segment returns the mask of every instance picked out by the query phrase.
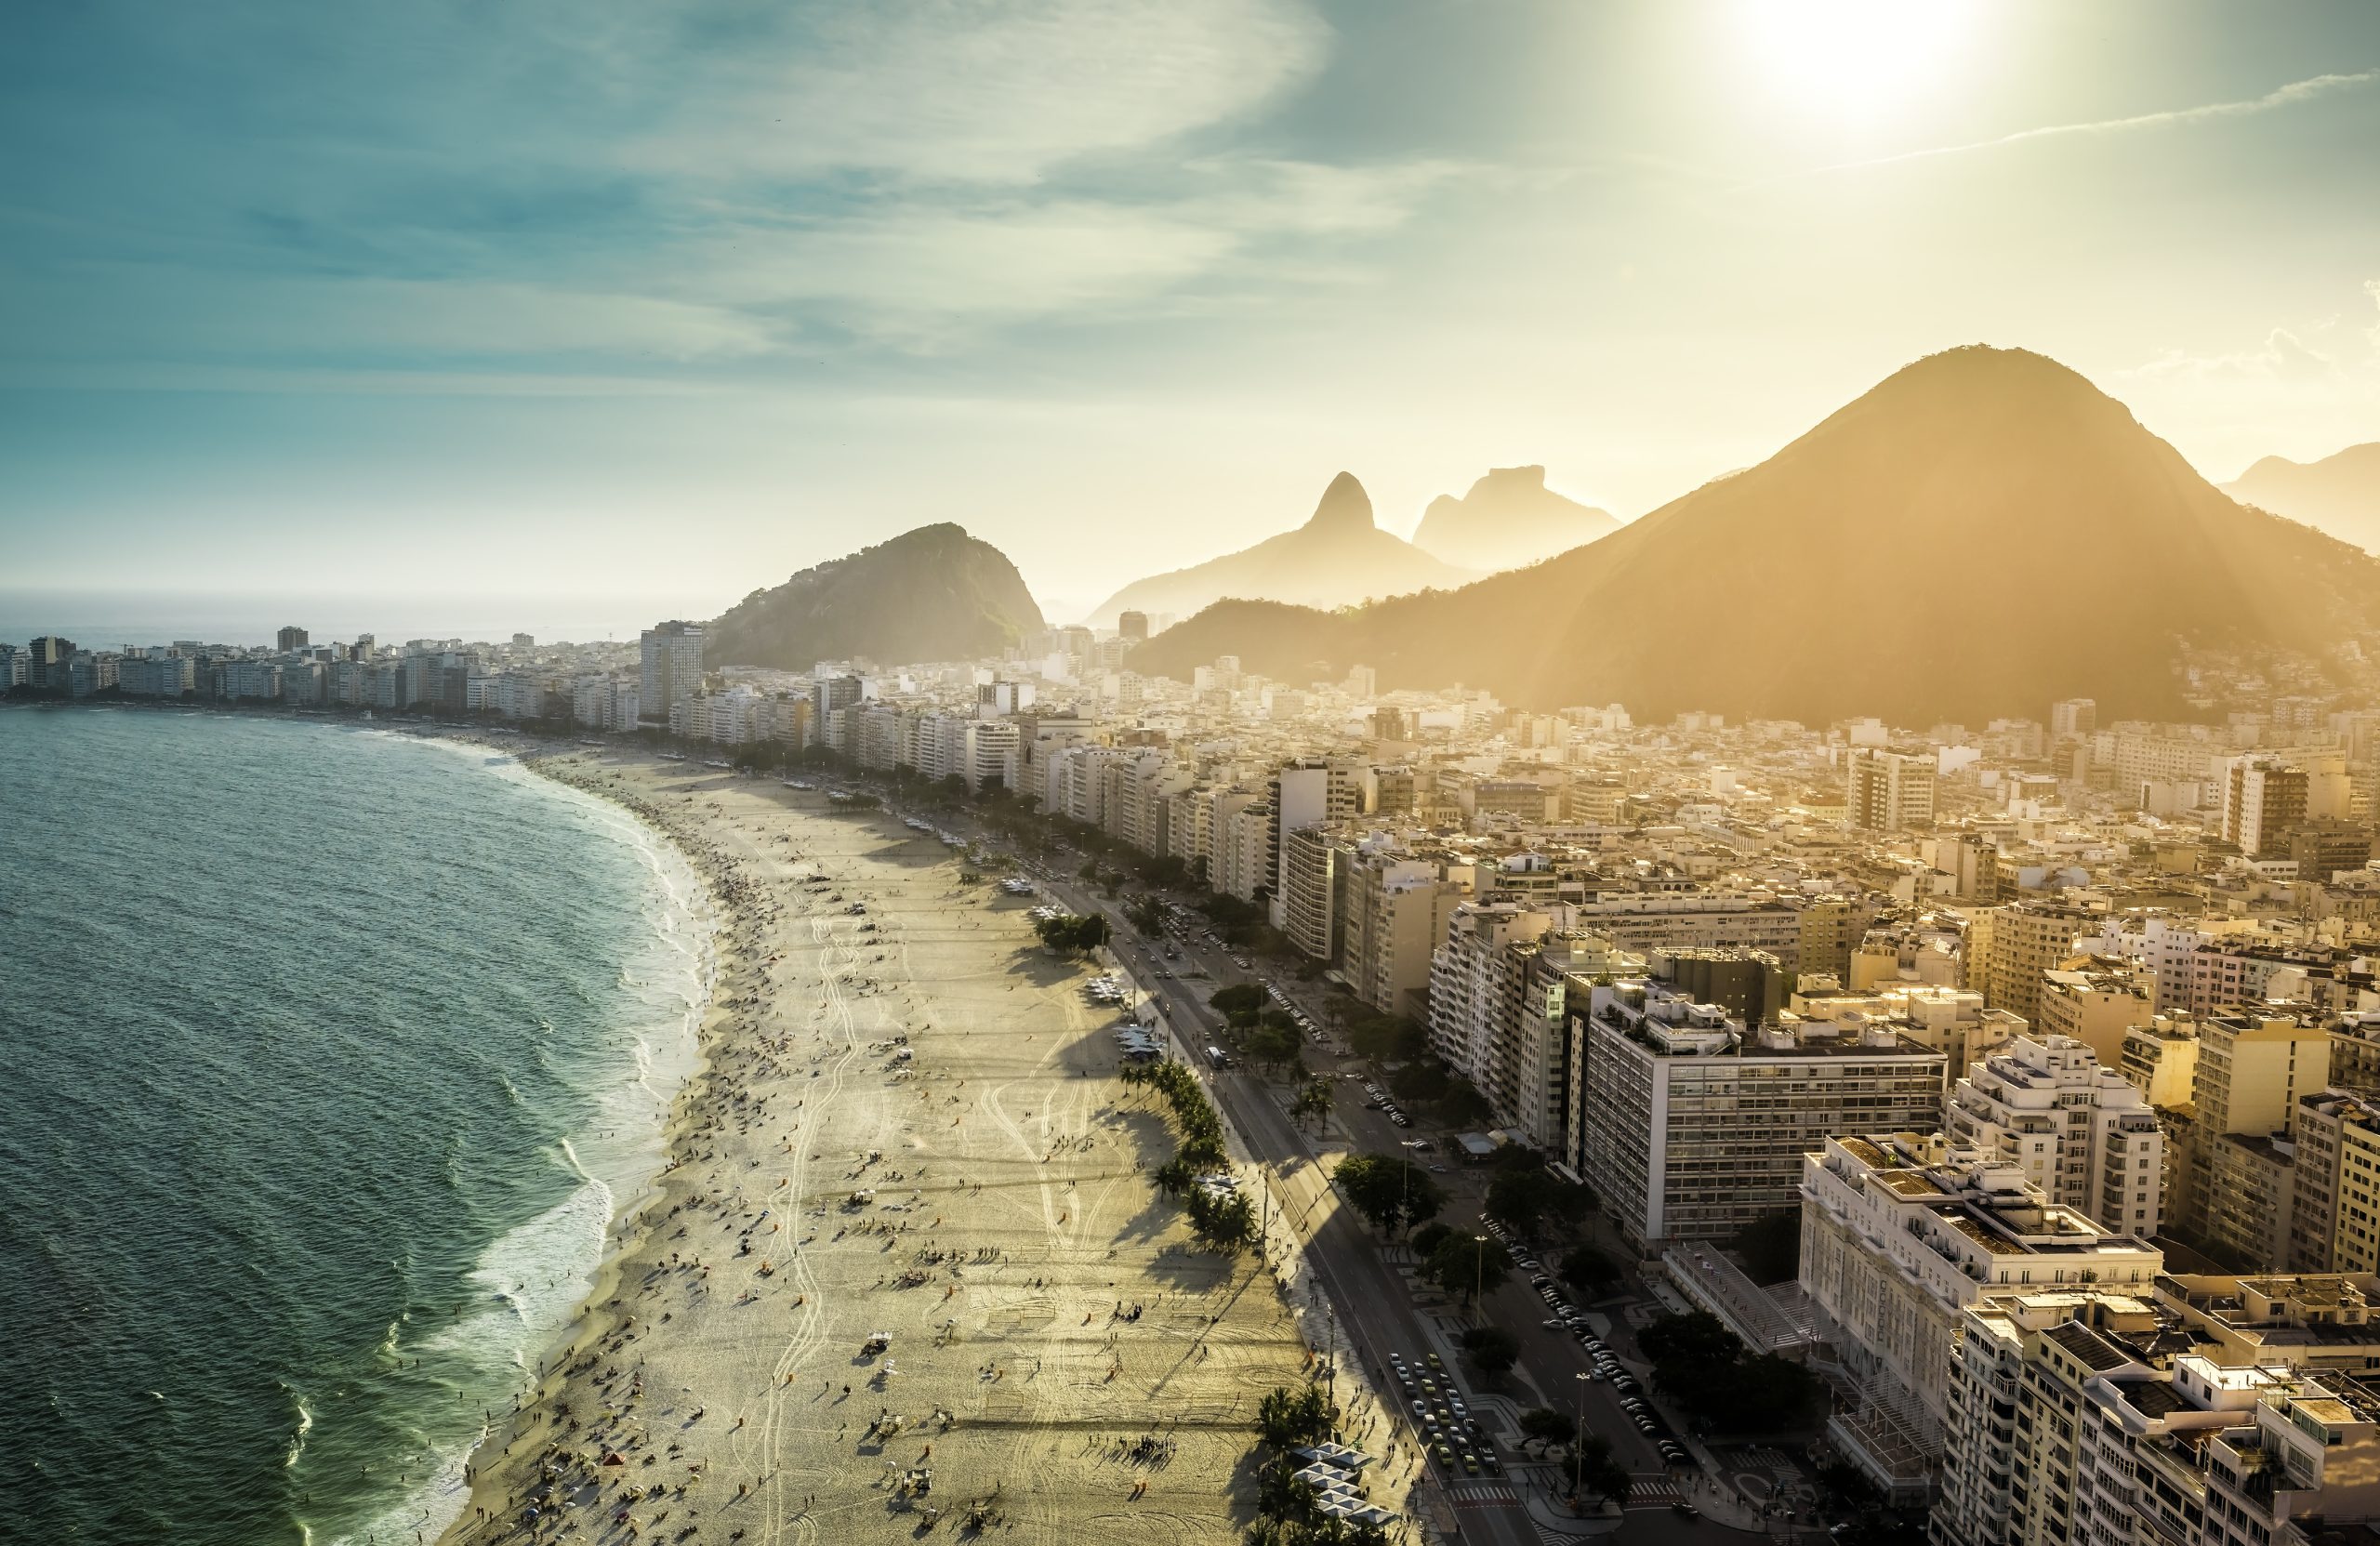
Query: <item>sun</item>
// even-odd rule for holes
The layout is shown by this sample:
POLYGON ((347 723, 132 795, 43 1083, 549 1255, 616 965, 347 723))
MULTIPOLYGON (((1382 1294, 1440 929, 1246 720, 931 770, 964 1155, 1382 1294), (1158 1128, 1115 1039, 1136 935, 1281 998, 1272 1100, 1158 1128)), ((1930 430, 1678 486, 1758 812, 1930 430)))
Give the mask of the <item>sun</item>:
POLYGON ((1977 9, 1975 0, 1737 0, 1734 23, 1757 72, 1778 91, 1811 112, 1846 119, 1873 119, 1921 97, 1956 69, 1977 9))

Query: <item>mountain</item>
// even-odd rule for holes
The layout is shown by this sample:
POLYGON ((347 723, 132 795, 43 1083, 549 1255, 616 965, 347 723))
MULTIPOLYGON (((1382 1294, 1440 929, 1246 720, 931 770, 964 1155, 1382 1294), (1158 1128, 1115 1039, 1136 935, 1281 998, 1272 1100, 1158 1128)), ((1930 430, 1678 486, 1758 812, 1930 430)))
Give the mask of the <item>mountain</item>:
POLYGON ((1451 564, 1483 573, 1523 567, 1587 544, 1618 530, 1621 522, 1605 510, 1580 504, 1545 488, 1543 466, 1493 469, 1462 496, 1441 496, 1431 502, 1412 539, 1414 545, 1451 564))
POLYGON ((2263 458, 2224 489, 2239 500, 2312 525, 2350 543, 2380 554, 2380 442, 2353 446, 2308 465, 2275 456, 2263 458))
POLYGON ((1091 614, 1095 626, 1112 626, 1118 613, 1129 610, 1186 617, 1223 597, 1257 598, 1325 608, 1460 583, 1474 576, 1376 527, 1369 496, 1351 473, 1341 471, 1326 489, 1311 518, 1303 525, 1238 551, 1191 567, 1138 580, 1110 598, 1091 614))
POLYGON ((707 627, 706 662, 713 667, 737 665, 806 671, 820 660, 862 657, 888 664, 971 658, 998 653, 1024 634, 1044 628, 1042 614, 1007 556, 950 522, 918 528, 851 555, 797 573, 780 586, 756 590, 707 627))
POLYGON ((1931 356, 1899 371, 1758 466, 1716 480, 1584 548, 1446 593, 1397 599, 1339 615, 1257 602, 1216 607, 1144 645, 1134 668, 1181 678, 1219 654, 1237 654, 1246 669, 1298 682, 1370 664, 1383 688, 1466 683, 1538 710, 1617 701, 1649 719, 1689 708, 1817 722, 1865 713, 1913 724, 2043 714, 2056 697, 2094 695, 2105 720, 2180 712, 2174 669, 2183 641, 2320 650, 2380 621, 2380 561, 2306 526, 2241 506, 2203 481, 2180 456, 2080 376, 2037 354, 1977 346, 1931 356))

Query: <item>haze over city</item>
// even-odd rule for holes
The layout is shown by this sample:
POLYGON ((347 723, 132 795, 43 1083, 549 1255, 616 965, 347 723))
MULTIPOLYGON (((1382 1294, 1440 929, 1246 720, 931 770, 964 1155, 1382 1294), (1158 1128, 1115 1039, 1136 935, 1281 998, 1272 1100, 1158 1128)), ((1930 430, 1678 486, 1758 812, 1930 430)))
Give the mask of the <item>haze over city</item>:
POLYGON ((104 0, 11 15, 0 65, 0 1250, 12 1488, 0 1535, 117 1546, 2350 1546, 2380 1538, 2380 7, 2171 0, 426 0, 395 6, 104 0))
POLYGON ((933 519, 957 519, 1012 554, 1054 619, 1074 617, 1130 578, 1240 547, 1295 521, 1334 470, 1355 470, 1395 533, 1491 466, 1544 463, 1555 490, 1631 518, 1776 449, 1900 363, 1968 341, 2039 350, 2120 398, 2216 482, 2270 453, 2309 460, 2380 433, 2380 258, 2374 258, 2380 50, 2360 7, 1745 1, 1655 5, 1037 1, 1005 6, 327 8, 126 5, 19 17, 5 71, 7 285, 0 527, 14 587, 281 593, 635 592, 707 615, 755 584, 933 519), (217 541, 225 526, 306 540, 217 541))

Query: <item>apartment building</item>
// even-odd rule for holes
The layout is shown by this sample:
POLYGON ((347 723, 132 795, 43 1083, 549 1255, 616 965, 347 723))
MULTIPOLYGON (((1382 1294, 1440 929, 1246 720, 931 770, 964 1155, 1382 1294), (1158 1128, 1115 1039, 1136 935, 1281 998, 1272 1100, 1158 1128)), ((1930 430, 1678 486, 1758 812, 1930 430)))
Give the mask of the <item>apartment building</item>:
POLYGON ((1764 950, 1776 957, 1789 973, 1801 971, 1802 925, 1798 907, 1773 897, 1699 890, 1645 892, 1608 892, 1578 905, 1572 916, 1574 926, 1610 940, 1620 947, 1639 953, 1670 948, 1740 949, 1764 950))
POLYGON ((1525 971, 1525 960, 1506 946, 1538 940, 1562 921, 1554 915, 1514 901, 1461 902, 1452 909, 1444 941, 1433 954, 1428 1003, 1428 1030, 1432 1051, 1494 1102, 1492 1064, 1500 1030, 1518 998, 1518 982, 1525 971))
POLYGON ((1377 1011, 1425 1019, 1435 948, 1446 936, 1455 908, 1469 892, 1465 883, 1443 877, 1435 860, 1406 855, 1382 842, 1368 851, 1360 846, 1348 863, 1345 879, 1345 919, 1342 933, 1342 974, 1355 997, 1377 1011))
MULTIPOLYGON (((2213 1452, 2221 1435, 2254 1433, 2261 1406, 2313 1388, 2285 1369, 2227 1367, 2197 1351, 2143 1293, 2076 1287, 2064 1291, 1992 1300, 1971 1307, 1960 1317, 1951 1368, 1949 1435, 1929 1530, 1939 1546, 2240 1546, 2243 1538, 2225 1532, 2252 1517, 2243 1510, 2232 1517, 2210 1485, 2213 1452)), ((2275 1538, 2262 1531, 2248 1538, 2260 1545, 2275 1538)))
POLYGON ((1601 1194, 1606 1209, 1631 1236, 1646 1246, 1675 1240, 1728 1238, 1747 1224, 1797 1206, 1803 1156, 1844 1131, 1934 1130, 1940 1123, 1945 1059, 1879 1026, 1850 1032, 1831 1024, 1749 1029, 1712 1005, 1695 1004, 1659 981, 1639 977, 1594 984, 1567 1004, 1575 1098, 1568 1121, 1574 1168, 1601 1194))
POLYGON ((2054 902, 2022 902, 1990 910, 1991 922, 1987 998, 1991 1006, 2023 1016, 2031 1025, 2040 1024, 2043 982, 2047 971, 2058 969, 2074 956, 2077 938, 2099 931, 2106 918, 2102 909, 2054 902))
POLYGON ((2020 1175, 2052 1202, 2073 1209, 2104 1228, 2146 1237, 2156 1235, 2162 1223, 2164 1139, 2158 1118, 2142 1093, 2115 1069, 2098 1063, 2093 1049, 2069 1037, 2027 1035, 1972 1064, 1952 1087, 1944 1129, 1952 1143, 1977 1151, 2020 1175))
POLYGON ((1922 831, 1931 827, 1935 818, 1937 773, 1935 757, 1924 753, 1897 753, 1878 747, 1854 746, 1846 755, 1845 824, 1856 829, 1882 831, 1922 831))
POLYGON ((2232 760, 2224 776, 2220 832, 2250 859, 2287 854, 2291 835, 2307 820, 2310 780, 2307 769, 2267 757, 2244 757, 2232 760))
POLYGON ((2112 1067, 2119 1063, 2128 1031, 2152 1023, 2155 1014, 2153 976, 2142 968, 2096 957, 2081 957, 2043 972, 2031 1025, 2042 1035, 2069 1037, 2087 1046, 2099 1062, 2112 1067))
POLYGON ((1800 1282, 1820 1315, 1819 1331, 1839 1348, 1850 1390, 1828 1433, 1883 1489, 1902 1499, 1922 1498, 1944 1451, 1957 1323, 1963 1310, 1983 1302, 2091 1284, 2123 1285, 2144 1297, 2162 1264, 2162 1254, 2143 1237, 2105 1230, 2074 1209, 2051 1202, 2016 1169, 1973 1151, 1907 1133, 1830 1137, 1802 1158, 1800 1282))
POLYGON ((641 636, 639 712, 643 721, 667 727, 673 705, 692 696, 701 686, 703 672, 704 629, 699 624, 672 619, 643 630, 641 636))

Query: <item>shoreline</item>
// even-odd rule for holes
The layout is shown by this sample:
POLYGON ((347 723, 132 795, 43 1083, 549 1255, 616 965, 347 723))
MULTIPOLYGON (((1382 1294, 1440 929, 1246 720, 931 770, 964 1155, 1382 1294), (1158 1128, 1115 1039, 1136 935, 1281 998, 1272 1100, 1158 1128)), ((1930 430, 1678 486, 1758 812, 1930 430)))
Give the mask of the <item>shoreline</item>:
POLYGON ((533 742, 510 748, 527 769, 621 806, 673 844, 713 893, 716 966, 696 1062, 672 1102, 663 1161, 639 1207, 615 1222, 594 1286, 546 1353, 522 1397, 472 1451, 469 1497, 441 1541, 645 1539, 814 1542, 909 1538, 950 1511, 1040 1539, 1079 1534, 1104 1541, 1237 1540, 1249 1522, 1257 1397, 1303 1380, 1315 1355, 1262 1254, 1227 1259, 1194 1247, 1180 1208, 1157 1196, 1148 1173, 1171 1147, 1157 1111, 1114 1077, 1121 1055, 1081 988, 1091 969, 1039 950, 1018 901, 968 877, 952 852, 882 811, 842 813, 778 783, 660 759, 641 748, 533 742), (892 1347, 852 1353, 881 1328, 892 1347))
POLYGON ((694 1128, 686 1099, 713 1071, 713 1027, 720 1016, 721 986, 746 966, 746 945, 735 934, 740 916, 705 859, 650 809, 578 779, 565 778, 547 764, 589 748, 531 740, 527 747, 506 746, 475 731, 409 730, 404 733, 509 754, 525 773, 622 812, 683 864, 701 888, 708 916, 704 932, 705 967, 689 1064, 679 1077, 655 1136, 658 1158, 630 1200, 617 1197, 604 1226, 602 1254, 592 1269, 588 1288, 569 1318, 538 1352, 535 1373, 523 1380, 511 1414, 498 1415, 463 1459, 465 1485, 435 1539, 445 1541, 470 1539, 473 1511, 499 1500, 490 1473, 501 1474, 504 1461, 524 1436, 522 1420, 565 1392, 567 1368, 581 1348, 611 1340, 623 1328, 618 1291, 628 1262, 649 1239, 649 1212, 668 1196, 666 1183, 694 1128))

